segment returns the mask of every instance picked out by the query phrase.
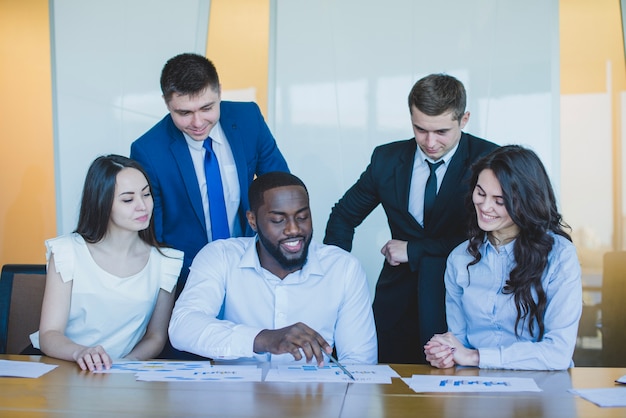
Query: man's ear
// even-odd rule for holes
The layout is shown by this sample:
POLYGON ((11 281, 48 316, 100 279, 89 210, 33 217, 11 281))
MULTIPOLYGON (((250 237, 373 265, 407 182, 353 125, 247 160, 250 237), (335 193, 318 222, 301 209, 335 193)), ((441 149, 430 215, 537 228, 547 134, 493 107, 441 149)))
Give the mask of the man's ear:
POLYGON ((248 210, 247 212, 246 210, 246 215, 248 222, 250 226, 254 232, 257 232, 256 220, 256 216, 255 215, 252 211, 248 210))

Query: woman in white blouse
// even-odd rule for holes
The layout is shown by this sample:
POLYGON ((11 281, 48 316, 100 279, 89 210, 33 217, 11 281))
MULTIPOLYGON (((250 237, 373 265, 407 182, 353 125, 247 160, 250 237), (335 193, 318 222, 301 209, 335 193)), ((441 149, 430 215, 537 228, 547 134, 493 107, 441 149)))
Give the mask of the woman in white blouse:
POLYGON ((46 241, 48 266, 39 332, 30 336, 34 346, 49 356, 77 362, 81 369, 93 371, 110 368, 115 359, 144 360, 158 356, 167 340, 167 328, 173 305, 175 285, 182 266, 183 253, 177 250, 160 247, 155 238, 152 216, 153 201, 147 175, 136 161, 117 155, 98 157, 89 168, 84 185, 78 224, 75 232, 46 241))

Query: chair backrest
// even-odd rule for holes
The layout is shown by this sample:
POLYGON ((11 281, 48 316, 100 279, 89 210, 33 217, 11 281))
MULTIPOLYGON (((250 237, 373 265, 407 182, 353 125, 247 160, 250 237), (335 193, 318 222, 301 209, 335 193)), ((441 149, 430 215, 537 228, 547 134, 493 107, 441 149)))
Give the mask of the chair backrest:
POLYGON ((0 278, 0 354, 18 354, 30 345, 29 335, 38 330, 46 276, 46 266, 42 264, 8 264, 3 266, 0 278))
POLYGON ((626 359, 624 355, 624 347, 626 343, 626 251, 617 251, 605 253, 603 261, 602 290, 601 308, 602 324, 601 330, 602 334, 602 367, 626 367, 626 359))

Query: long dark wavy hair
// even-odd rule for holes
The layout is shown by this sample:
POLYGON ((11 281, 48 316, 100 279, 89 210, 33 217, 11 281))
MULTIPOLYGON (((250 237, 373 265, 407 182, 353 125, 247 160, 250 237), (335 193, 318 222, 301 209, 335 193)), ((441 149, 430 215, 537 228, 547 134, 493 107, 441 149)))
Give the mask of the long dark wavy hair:
MULTIPOLYGON (((472 170, 470 190, 474 191, 480 173, 486 169, 491 169, 500 184, 505 207, 512 220, 520 229, 514 245, 515 264, 503 289, 503 293, 513 295, 517 311, 515 326, 515 335, 519 337, 518 326, 527 321, 530 335, 535 337, 534 322, 538 325, 538 341, 542 340, 545 330, 544 321, 547 299, 541 280, 548 261, 548 256, 555 242, 549 232, 562 236, 571 241, 571 237, 563 228, 570 228, 562 220, 562 216, 558 211, 552 186, 544 166, 538 156, 531 150, 515 145, 511 145, 498 148, 474 164, 472 170), (537 295, 537 301, 533 297, 533 288, 537 295)), ((478 227, 477 214, 470 194, 467 202, 470 215, 468 252, 475 258, 467 266, 469 273, 469 267, 479 262, 481 258, 479 250, 484 241, 485 232, 478 227)))
MULTIPOLYGON (((88 170, 84 184, 77 228, 74 232, 80 234, 87 243, 98 243, 106 234, 112 210, 117 174, 125 168, 134 168, 141 172, 148 182, 148 186, 151 188, 147 174, 138 162, 123 156, 113 154, 105 156, 100 156, 94 160, 88 170)), ((152 215, 148 228, 139 231, 139 237, 146 243, 157 248, 162 247, 156 240, 152 215)))

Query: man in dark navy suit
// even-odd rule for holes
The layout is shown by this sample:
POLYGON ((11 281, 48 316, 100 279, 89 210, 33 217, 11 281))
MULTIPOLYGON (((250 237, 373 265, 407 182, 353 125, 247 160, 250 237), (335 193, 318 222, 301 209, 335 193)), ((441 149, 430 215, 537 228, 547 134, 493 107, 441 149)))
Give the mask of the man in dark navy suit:
POLYGON ((184 263, 177 289, 178 294, 182 291, 192 259, 203 246, 214 239, 254 235, 246 220, 246 212, 249 208, 247 193, 254 176, 274 171, 288 171, 288 167, 256 103, 221 101, 221 87, 215 66, 204 56, 185 52, 172 58, 163 67, 160 83, 163 95, 169 114, 131 145, 130 157, 140 162, 149 175, 154 201, 154 220, 157 239, 184 252, 184 263), (218 174, 210 176, 205 164, 206 152, 213 153, 219 165, 218 174), (226 210, 219 234, 214 222, 212 209, 220 206, 226 210), (215 199, 211 192, 217 186, 222 199, 215 199))
POLYGON ((408 101, 415 138, 382 145, 374 150, 370 163, 359 179, 334 206, 327 224, 324 244, 334 244, 350 252, 355 228, 381 203, 386 214, 392 237, 381 249, 385 262, 377 283, 373 306, 378 336, 379 363, 425 363, 423 347, 434 334, 446 332, 444 275, 447 256, 452 249, 465 240, 466 220, 465 198, 468 193, 467 177, 470 165, 498 145, 462 132, 471 115, 465 110, 466 94, 463 84, 453 77, 443 74, 433 74, 419 80, 412 88, 408 101))

